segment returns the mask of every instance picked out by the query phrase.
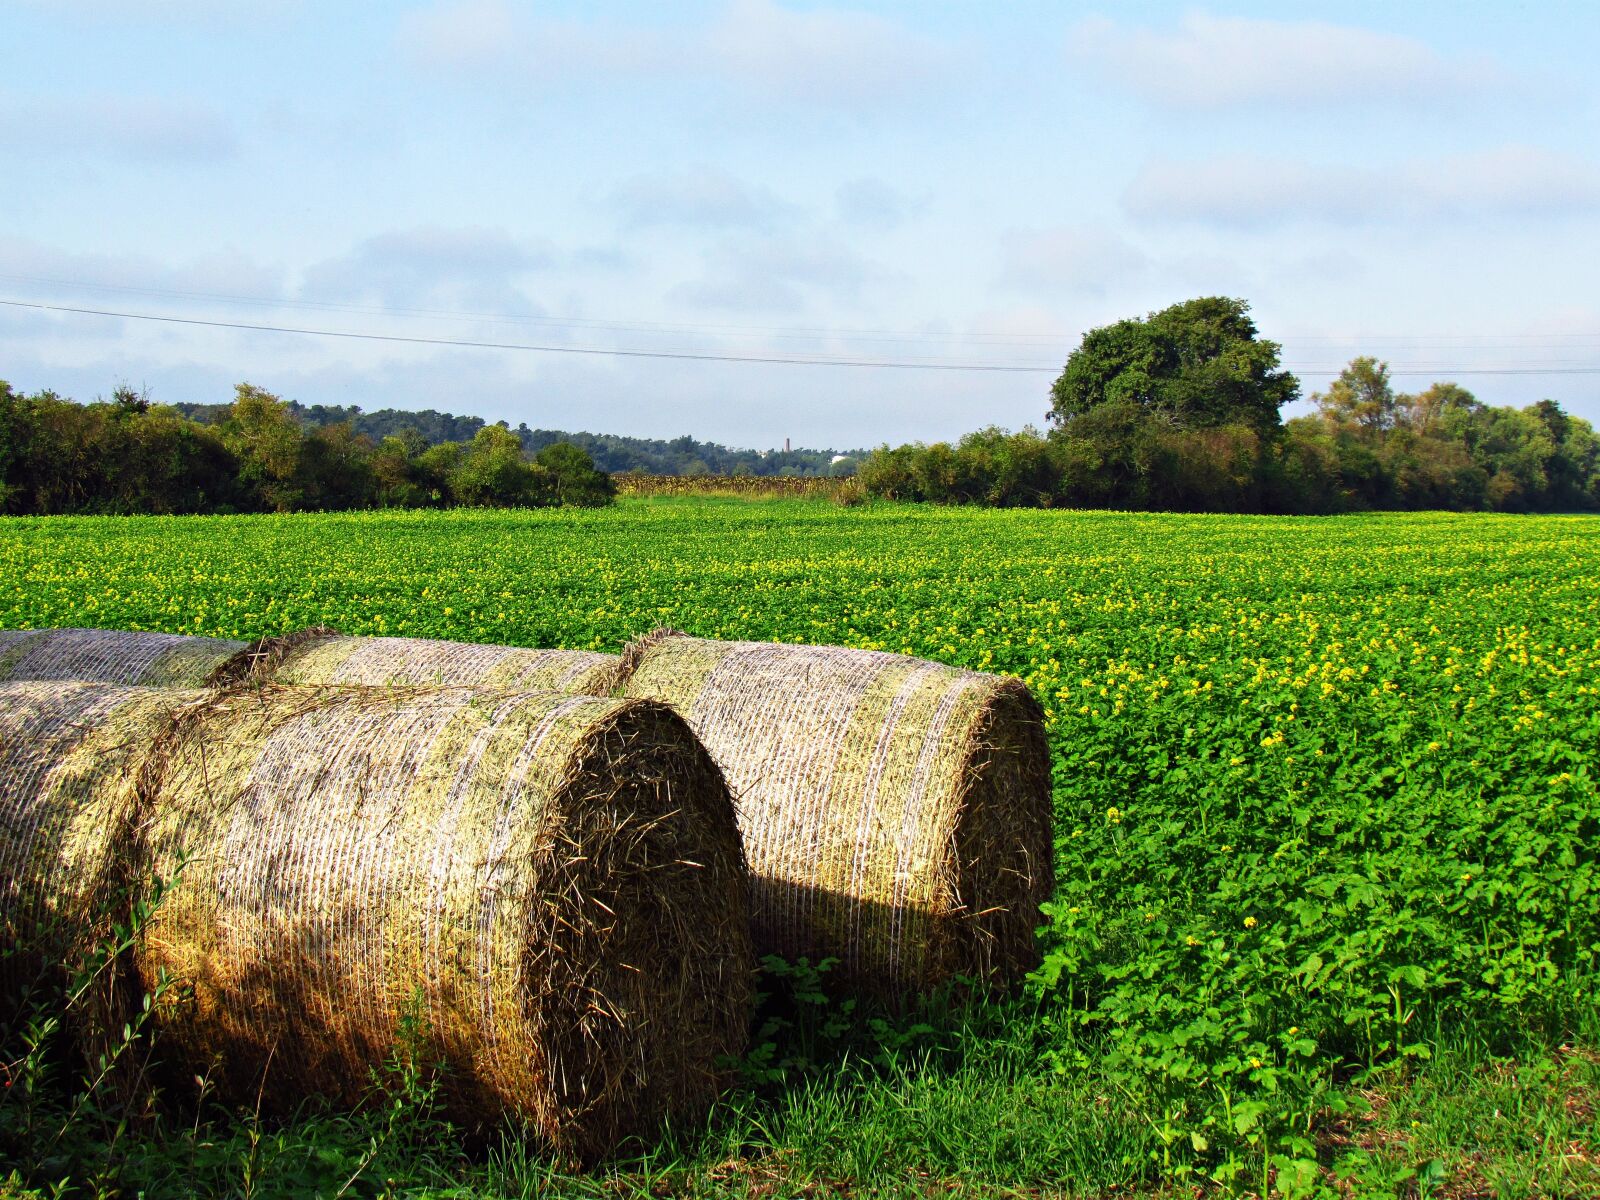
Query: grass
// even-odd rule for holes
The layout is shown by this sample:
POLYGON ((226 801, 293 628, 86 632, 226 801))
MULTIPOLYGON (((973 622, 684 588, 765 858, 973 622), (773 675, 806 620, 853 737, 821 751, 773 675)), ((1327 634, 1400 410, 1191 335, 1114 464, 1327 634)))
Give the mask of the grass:
MULTIPOLYGON (((587 1177, 562 1176, 521 1139, 466 1148, 428 1112, 426 1079, 390 1080, 370 1114, 318 1112, 272 1127, 243 1114, 163 1112, 101 1155, 129 1192, 230 1194, 661 1195, 1283 1195, 1580 1196, 1597 1194, 1595 982, 1600 978, 1600 770, 1600 519, 1423 514, 1280 518, 955 510, 875 504, 849 510, 814 502, 648 498, 602 512, 477 512, 178 519, 28 519, 0 522, 0 626, 100 625, 248 637, 324 622, 348 631, 609 650, 658 623, 706 636, 823 642, 902 651, 1023 677, 1046 704, 1055 761, 1059 889, 1043 933, 1044 969, 1014 1001, 954 1014, 935 1004, 901 1019, 863 1009, 803 968, 780 970, 744 1083, 697 1129, 681 1129, 587 1177)), ((81 1195, 99 1149, 68 1174, 81 1195)))
MULTIPOLYGON (((550 1196, 1070 1196, 1260 1194, 1259 1180, 1239 1180, 1227 1190, 1208 1180, 1163 1184, 1155 1168, 1163 1149, 1155 1117, 1092 1071, 1065 1081, 1039 1079, 1023 1047, 990 1029, 956 1028, 968 1048, 954 1060, 910 1055, 884 1068, 835 1062, 788 1088, 734 1095, 705 1129, 674 1131, 661 1143, 584 1177, 563 1174, 517 1137, 465 1152, 452 1129, 431 1115, 426 1085, 394 1067, 381 1100, 370 1112, 337 1115, 310 1107, 296 1120, 272 1126, 250 1115, 214 1110, 191 1122, 168 1117, 129 1136, 110 1161, 127 1194, 291 1196, 324 1195, 550 1196)), ((1434 1061, 1416 1073, 1374 1076, 1348 1089, 1349 1112, 1318 1130, 1320 1169, 1298 1195, 1509 1197, 1589 1196, 1600 1190, 1600 1061, 1591 1053, 1529 1041, 1510 1057, 1470 1038, 1438 1041, 1434 1061)), ((66 1192, 0 1185, 0 1195, 92 1195, 93 1162, 85 1158, 66 1192)))

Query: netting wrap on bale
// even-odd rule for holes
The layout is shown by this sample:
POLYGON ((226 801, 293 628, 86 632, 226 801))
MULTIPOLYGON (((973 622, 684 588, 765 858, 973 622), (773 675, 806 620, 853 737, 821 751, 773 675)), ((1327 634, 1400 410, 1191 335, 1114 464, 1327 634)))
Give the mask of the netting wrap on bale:
POLYGON ((855 985, 887 996, 930 988, 961 975, 1001 987, 1036 963, 1034 931, 1053 885, 1049 768, 1041 708, 1021 682, 897 655, 832 647, 716 642, 664 632, 639 640, 625 652, 621 694, 665 701, 683 714, 721 767, 734 795, 751 872, 753 928, 759 953, 840 959, 840 971, 855 985))
POLYGON ((86 629, 49 629, 28 631, 0 631, 0 681, 41 680, 73 680, 157 687, 200 687, 216 669, 246 648, 244 642, 151 632, 86 629))
POLYGON ((446 1064, 445 1095, 456 1118, 474 1128, 506 1115, 523 1120, 565 1156, 589 1160, 667 1117, 700 1119, 724 1081, 720 1057, 742 1053, 750 1014, 752 951, 745 917, 747 881, 731 801, 717 768, 678 715, 662 704, 595 697, 381 689, 262 688, 218 694, 177 722, 157 753, 149 843, 157 871, 186 856, 181 882, 157 912, 136 962, 147 981, 163 970, 185 983, 185 998, 160 1014, 167 1054, 237 1098, 292 1104, 309 1091, 345 1102, 359 1101, 408 1022, 420 1028, 429 1053, 446 1064))
POLYGON ((263 681, 297 685, 414 686, 472 686, 487 691, 546 691, 573 694, 604 695, 612 689, 620 658, 597 652, 471 644, 421 638, 347 637, 328 631, 312 630, 282 639, 266 639, 238 658, 218 678, 218 682, 263 681))
POLYGON ((34 681, 0 684, 0 1024, 11 1024, 29 992, 49 1004, 40 989, 57 989, 88 964, 116 922, 126 916, 127 890, 136 884, 132 833, 137 817, 137 772, 145 753, 179 707, 200 697, 200 693, 161 692, 99 683, 34 681))

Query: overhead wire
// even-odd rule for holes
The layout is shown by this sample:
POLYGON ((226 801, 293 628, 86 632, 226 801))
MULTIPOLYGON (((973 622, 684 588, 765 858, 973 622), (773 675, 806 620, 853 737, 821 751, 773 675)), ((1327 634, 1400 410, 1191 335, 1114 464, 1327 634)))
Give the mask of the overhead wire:
MULTIPOLYGON (((847 367, 901 370, 932 370, 990 373, 1051 373, 1060 371, 1060 363, 1041 364, 952 361, 926 358, 869 358, 792 354, 726 353, 676 348, 586 346, 368 332, 213 319, 8 299, 0 299, 0 306, 71 315, 92 316, 197 327, 374 342, 584 356, 806 366, 847 367)), ((1526 362, 1490 367, 1478 367, 1432 362, 1390 364, 1389 375, 1396 377, 1445 374, 1457 376, 1600 375, 1600 364, 1567 359, 1556 362, 1526 362)), ((1289 362, 1286 368, 1306 374, 1337 374, 1344 366, 1289 362)), ((401 315, 390 309, 384 315, 401 315)))
POLYGON ((910 331, 889 329, 622 321, 531 313, 492 312, 385 305, 377 306, 298 298, 247 296, 229 293, 167 289, 84 282, 56 278, 0 273, 0 281, 162 298, 205 300, 233 304, 337 312, 366 315, 439 318, 464 321, 567 327, 650 334, 659 333, 717 336, 732 334, 757 334, 765 337, 814 339, 825 337, 847 340, 902 342, 931 339, 1000 344, 1031 341, 1057 344, 1068 335, 1049 333, 956 333, 945 331, 910 331))
MULTIPOLYGON (((931 340, 969 344, 1039 344, 1046 348, 1072 344, 1083 331, 986 333, 945 330, 897 330, 861 327, 803 326, 627 321, 536 313, 494 312, 395 305, 372 305, 304 298, 255 296, 226 292, 159 288, 0 272, 0 282, 176 299, 202 300, 231 304, 381 316, 408 317, 600 330, 646 334, 686 334, 711 337, 742 333, 782 339, 907 342, 931 340)), ((1547 331, 1506 333, 1398 333, 1298 334, 1278 339, 1280 344, 1305 345, 1316 343, 1369 346, 1392 345, 1409 349, 1493 349, 1501 341, 1520 349, 1573 349, 1566 341, 1600 342, 1600 331, 1547 331), (1548 341, 1549 345, 1526 344, 1529 340, 1548 341)))
POLYGON ((1038 372, 1055 370, 1059 367, 1015 364, 941 362, 929 360, 882 360, 805 356, 724 354, 694 351, 499 342, 483 340, 306 328, 99 309, 0 299, 0 305, 17 308, 224 329, 349 339, 365 341, 577 355, 790 365, 988 372, 1038 372))

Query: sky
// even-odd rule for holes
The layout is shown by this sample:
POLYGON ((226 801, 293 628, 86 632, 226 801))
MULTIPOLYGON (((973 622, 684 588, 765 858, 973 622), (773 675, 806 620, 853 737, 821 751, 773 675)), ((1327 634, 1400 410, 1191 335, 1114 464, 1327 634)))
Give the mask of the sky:
POLYGON ((1357 353, 1385 359, 1402 391, 1450 378, 1489 403, 1523 405, 1545 397, 1600 423, 1600 4, 1577 2, 1257 4, 708 1, 704 3, 311 3, 306 0, 0 0, 0 302, 0 379, 89 401, 127 383, 159 402, 224 402, 242 380, 300 402, 445 410, 544 428, 844 449, 1044 423, 1051 381, 1086 330, 1201 295, 1241 296, 1311 396, 1357 353))

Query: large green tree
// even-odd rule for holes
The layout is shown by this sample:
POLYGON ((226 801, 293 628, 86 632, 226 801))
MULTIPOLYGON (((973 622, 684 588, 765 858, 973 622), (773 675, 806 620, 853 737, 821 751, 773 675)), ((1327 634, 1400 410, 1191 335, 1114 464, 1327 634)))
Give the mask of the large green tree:
POLYGON ((1279 407, 1299 397, 1298 379, 1279 365, 1280 344, 1259 337, 1245 300, 1202 296, 1151 314, 1091 330, 1068 359, 1052 390, 1051 420, 1062 425, 1105 406, 1124 406, 1183 429, 1242 424, 1263 431, 1279 427, 1279 407))

